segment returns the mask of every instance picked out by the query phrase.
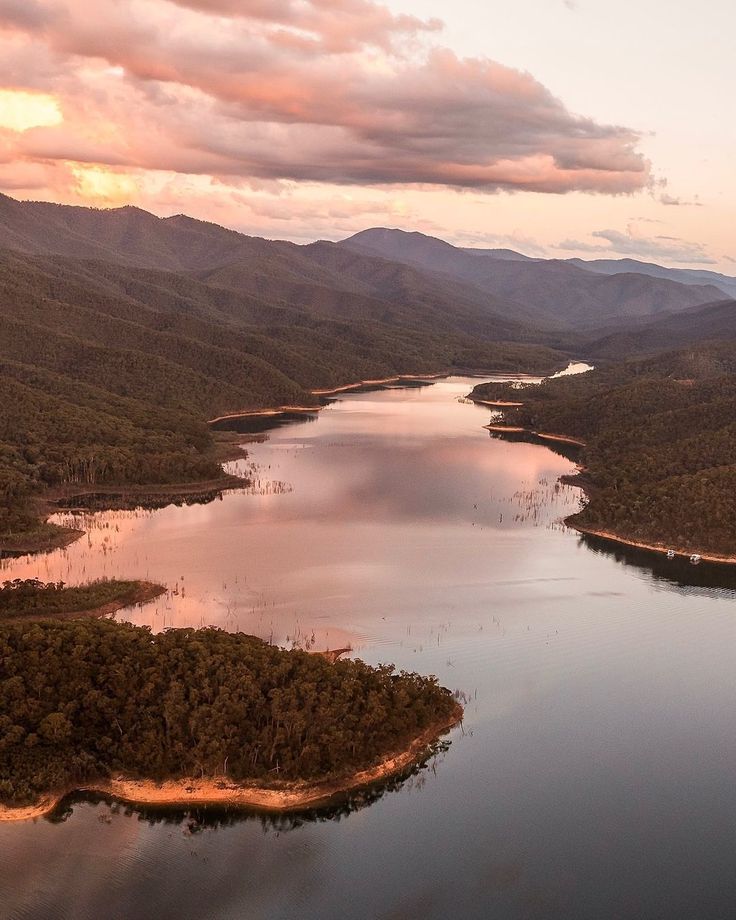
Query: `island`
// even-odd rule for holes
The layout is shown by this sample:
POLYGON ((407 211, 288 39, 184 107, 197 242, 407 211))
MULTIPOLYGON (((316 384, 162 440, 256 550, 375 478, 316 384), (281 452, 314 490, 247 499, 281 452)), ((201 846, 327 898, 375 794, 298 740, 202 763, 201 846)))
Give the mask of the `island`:
POLYGON ((452 693, 438 684, 436 677, 396 670, 393 665, 370 666, 359 660, 329 660, 322 655, 274 647, 253 636, 214 629, 171 629, 161 633, 106 619, 45 619, 32 622, 2 619, 0 629, 0 820, 21 820, 46 814, 71 792, 90 789, 129 802, 165 805, 213 804, 282 810, 297 809, 324 803, 348 791, 400 773, 426 757, 439 737, 462 719, 462 709, 452 693))
POLYGON ((541 385, 480 384, 472 391, 471 400, 495 403, 496 412, 489 428, 498 436, 522 434, 565 449, 577 447, 578 474, 565 480, 581 487, 589 499, 581 511, 567 519, 567 523, 582 533, 648 550, 731 564, 736 561, 736 343, 724 342, 702 344, 657 355, 608 364, 582 375, 545 380, 541 385))

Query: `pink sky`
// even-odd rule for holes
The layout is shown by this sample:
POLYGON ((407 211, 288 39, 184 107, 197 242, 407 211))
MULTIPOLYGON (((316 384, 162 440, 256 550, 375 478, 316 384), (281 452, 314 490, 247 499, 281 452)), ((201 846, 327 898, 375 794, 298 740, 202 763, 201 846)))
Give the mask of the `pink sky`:
MULTIPOLYGON (((651 134, 634 105, 631 120, 579 114, 534 75, 511 44, 508 64, 483 53, 451 19, 446 29, 429 2, 404 2, 401 9, 361 0, 94 0, 0 0, 0 190, 17 197, 106 206, 133 203, 161 214, 184 212, 257 234, 295 239, 337 238, 373 224, 419 229, 469 245, 510 245, 535 255, 629 255, 729 270, 728 239, 714 231, 713 212, 708 233, 699 232, 695 212, 704 210, 705 201, 686 201, 672 190, 648 147, 651 134), (691 214, 683 233, 682 214, 691 214)), ((465 2, 465 22, 482 21, 488 6, 465 2)), ((496 12, 512 31, 515 16, 498 3, 496 12)), ((557 14, 573 14, 561 1, 557 14)))

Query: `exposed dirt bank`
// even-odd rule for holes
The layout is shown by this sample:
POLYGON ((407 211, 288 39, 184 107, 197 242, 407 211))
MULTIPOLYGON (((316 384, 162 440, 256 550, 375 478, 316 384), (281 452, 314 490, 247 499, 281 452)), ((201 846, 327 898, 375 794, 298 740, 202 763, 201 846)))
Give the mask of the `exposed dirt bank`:
POLYGON ((312 783, 276 783, 266 787, 214 778, 173 780, 160 783, 123 777, 70 789, 45 797, 36 804, 17 808, 0 804, 0 822, 27 820, 44 816, 52 812, 62 799, 75 792, 93 792, 132 804, 177 807, 211 805, 215 806, 249 808, 281 812, 298 810, 326 803, 346 793, 390 778, 422 760, 433 743, 462 720, 463 708, 457 703, 452 714, 427 728, 401 751, 393 752, 366 770, 340 777, 312 783))

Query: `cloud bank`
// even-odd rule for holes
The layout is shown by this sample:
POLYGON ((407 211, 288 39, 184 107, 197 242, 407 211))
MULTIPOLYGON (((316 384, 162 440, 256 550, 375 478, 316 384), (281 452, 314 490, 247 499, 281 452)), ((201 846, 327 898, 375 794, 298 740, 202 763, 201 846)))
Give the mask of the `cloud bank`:
POLYGON ((634 232, 633 228, 629 227, 626 232, 608 229, 593 231, 591 236, 602 243, 579 240, 566 240, 558 244, 556 248, 567 251, 601 255, 605 257, 626 256, 642 259, 689 264, 716 264, 717 260, 710 256, 703 245, 667 235, 643 236, 634 232))
POLYGON ((100 171, 108 171, 113 191, 119 175, 161 171, 188 176, 203 176, 234 187, 286 181, 369 186, 436 186, 485 191, 522 190, 560 194, 577 191, 610 194, 632 193, 650 183, 649 165, 637 149, 639 138, 634 131, 573 114, 533 76, 487 59, 462 58, 436 43, 440 22, 397 14, 370 0, 97 0, 0 0, 0 85, 7 93, 30 92, 53 98, 63 118, 58 124, 40 121, 21 130, 0 120, 0 188, 81 188, 85 172, 91 170, 99 196, 105 197, 100 171))

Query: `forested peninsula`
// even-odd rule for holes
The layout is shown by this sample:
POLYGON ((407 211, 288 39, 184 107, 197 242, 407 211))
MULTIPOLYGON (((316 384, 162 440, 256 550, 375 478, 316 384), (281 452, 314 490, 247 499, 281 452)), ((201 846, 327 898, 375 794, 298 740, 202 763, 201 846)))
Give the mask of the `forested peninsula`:
POLYGON ((48 621, 0 623, 0 820, 12 820, 45 814, 66 794, 79 789, 91 789, 129 800, 175 805, 189 802, 246 805, 278 809, 302 807, 327 800, 344 791, 392 775, 426 756, 434 741, 460 719, 463 712, 451 693, 433 678, 396 670, 390 665, 371 667, 356 659, 331 663, 320 655, 279 649, 251 636, 212 629, 175 629, 154 635, 149 629, 105 620, 48 621))
POLYGON ((578 530, 656 549, 672 549, 685 554, 695 553, 722 561, 736 562, 736 345, 732 342, 703 344, 650 357, 607 365, 582 375, 548 380, 537 386, 483 384, 473 389, 472 399, 523 404, 501 408, 502 418, 493 422, 494 432, 514 428, 544 435, 559 435, 584 442, 580 455, 581 471, 574 481, 585 489, 589 502, 567 521, 578 530))
POLYGON ((0 584, 0 624, 13 621, 33 621, 51 618, 57 619, 72 618, 96 618, 109 617, 123 608, 148 602, 166 592, 164 586, 145 581, 134 580, 102 579, 71 587, 61 582, 45 583, 37 579, 16 579, 0 584))

